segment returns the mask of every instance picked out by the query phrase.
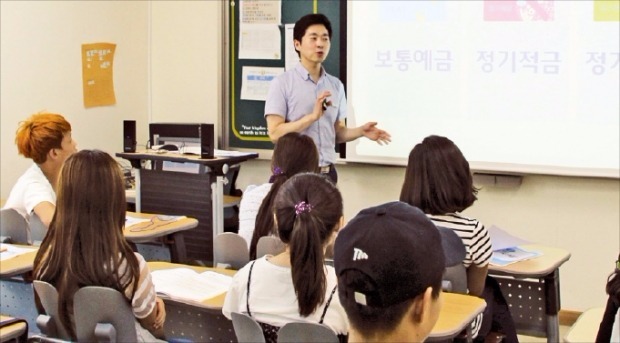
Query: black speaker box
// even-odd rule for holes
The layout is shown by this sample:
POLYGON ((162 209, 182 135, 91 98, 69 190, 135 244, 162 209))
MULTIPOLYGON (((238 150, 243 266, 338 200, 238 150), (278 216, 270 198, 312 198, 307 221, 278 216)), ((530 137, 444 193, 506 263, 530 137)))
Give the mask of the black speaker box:
POLYGON ((136 150, 136 120, 124 120, 123 125, 123 152, 135 152, 136 150))
POLYGON ((211 159, 215 158, 214 153, 214 124, 200 124, 200 130, 201 152, 201 159, 211 159))

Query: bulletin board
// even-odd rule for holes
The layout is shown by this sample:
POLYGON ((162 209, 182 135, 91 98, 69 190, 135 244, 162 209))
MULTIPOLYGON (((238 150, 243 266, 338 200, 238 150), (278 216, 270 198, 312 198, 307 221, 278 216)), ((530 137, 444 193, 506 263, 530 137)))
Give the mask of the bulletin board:
POLYGON ((330 52, 323 66, 329 74, 339 77, 344 83, 346 79, 345 52, 346 44, 340 44, 346 40, 346 21, 341 18, 346 18, 346 1, 330 0, 286 0, 279 2, 281 6, 281 22, 278 26, 281 39, 279 59, 256 59, 240 58, 240 8, 243 2, 237 1, 229 1, 228 16, 228 34, 227 59, 228 79, 226 99, 225 130, 224 138, 230 148, 265 149, 272 149, 273 145, 267 134, 267 125, 264 116, 264 109, 265 101, 242 99, 243 73, 244 67, 268 67, 285 68, 285 24, 293 24, 302 16, 311 13, 322 13, 328 17, 332 25, 332 35, 330 52))

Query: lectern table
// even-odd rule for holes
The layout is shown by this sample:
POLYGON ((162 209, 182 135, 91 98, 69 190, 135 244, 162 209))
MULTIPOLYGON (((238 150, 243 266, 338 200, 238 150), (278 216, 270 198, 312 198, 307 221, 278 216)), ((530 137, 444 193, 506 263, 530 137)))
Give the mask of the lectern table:
POLYGON ((135 198, 136 212, 145 212, 154 214, 183 215, 197 219, 199 224, 196 228, 182 233, 186 248, 187 260, 182 262, 189 263, 196 261, 213 261, 213 245, 214 237, 219 233, 223 232, 223 189, 224 177, 229 167, 258 157, 258 153, 246 153, 242 155, 225 157, 217 157, 213 159, 202 159, 196 155, 189 155, 172 152, 165 153, 153 152, 137 152, 135 153, 116 153, 117 157, 129 160, 136 171, 136 194, 135 198), (173 162, 174 166, 168 166, 166 162, 173 162))

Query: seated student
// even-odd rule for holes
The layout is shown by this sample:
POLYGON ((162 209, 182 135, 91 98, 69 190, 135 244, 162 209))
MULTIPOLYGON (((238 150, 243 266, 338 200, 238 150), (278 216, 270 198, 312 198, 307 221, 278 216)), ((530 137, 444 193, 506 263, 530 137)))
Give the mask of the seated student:
POLYGON ((62 168, 57 188, 58 196, 56 211, 48 232, 39 249, 34 262, 34 279, 45 281, 55 286, 58 291, 58 315, 66 330, 75 339, 75 330, 72 312, 72 304, 74 293, 82 286, 101 286, 115 289, 124 294, 131 303, 136 319, 136 328, 139 341, 156 341, 154 336, 163 337, 163 326, 165 318, 165 310, 163 302, 157 297, 146 262, 140 254, 133 252, 123 235, 126 211, 124 180, 119 164, 107 153, 96 150, 82 150, 69 157, 62 168))
POLYGON ((271 165, 272 173, 272 178, 269 183, 257 186, 253 185, 248 186, 241 199, 239 217, 239 234, 248 242, 251 260, 256 259, 256 247, 259 239, 264 236, 277 235, 274 225, 272 208, 275 197, 282 184, 295 174, 303 172, 316 172, 318 167, 318 151, 313 140, 309 137, 295 132, 284 135, 276 144, 273 152, 271 165))
POLYGON ((413 148, 410 153, 400 196, 400 200, 421 209, 436 226, 452 229, 461 239, 466 249, 466 256, 462 263, 467 269, 467 281, 469 294, 485 298, 487 305, 483 321, 475 319, 472 331, 473 336, 479 335, 479 339, 483 339, 491 330, 504 332, 506 342, 515 342, 517 339, 513 321, 498 284, 491 277, 487 278, 488 264, 492 255, 492 248, 489 233, 482 223, 476 219, 466 217, 461 212, 470 207, 475 201, 478 190, 474 187, 472 175, 467 161, 457 146, 449 138, 433 135, 427 137, 413 148))
POLYGON ((333 240, 343 221, 343 206, 341 194, 333 183, 324 176, 312 173, 302 173, 294 176, 282 185, 275 199, 273 210, 276 225, 280 237, 286 245, 286 250, 277 256, 267 255, 250 262, 235 274, 230 288, 226 296, 222 311, 227 318, 231 319, 231 312, 245 312, 262 325, 267 342, 274 342, 277 337, 277 329, 289 322, 308 322, 325 324, 338 334, 344 336, 348 331, 348 319, 335 293, 337 282, 333 267, 324 265, 324 248, 333 240))
POLYGON ((61 166, 68 157, 77 151, 77 142, 72 139, 71 126, 62 115, 49 113, 37 113, 20 123, 15 140, 19 154, 32 159, 34 163, 18 180, 12 189, 3 208, 13 208, 18 212, 29 222, 34 212, 47 228, 50 224, 55 209, 56 199, 55 188, 61 166))
POLYGON ((423 342, 437 322, 442 302, 441 291, 442 276, 446 265, 439 232, 429 219, 420 210, 402 202, 392 202, 381 205, 365 209, 355 216, 339 233, 335 243, 334 263, 338 280, 338 289, 340 301, 345 309, 351 324, 349 342, 423 342))
POLYGON ((604 313, 603 318, 600 324, 598 333, 596 338, 596 342, 620 342, 620 311, 617 310, 620 308, 620 253, 616 262, 616 267, 613 273, 609 277, 606 286, 606 292, 609 296, 604 313))

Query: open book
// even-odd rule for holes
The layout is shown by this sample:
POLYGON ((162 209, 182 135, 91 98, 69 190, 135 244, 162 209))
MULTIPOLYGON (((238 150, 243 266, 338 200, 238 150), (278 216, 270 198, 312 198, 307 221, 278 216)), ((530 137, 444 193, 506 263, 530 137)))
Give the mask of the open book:
POLYGON ((186 301, 201 302, 227 292, 232 281, 232 277, 211 271, 199 273, 189 268, 175 268, 171 269, 167 269, 152 271, 151 276, 157 293, 175 300, 186 301))

